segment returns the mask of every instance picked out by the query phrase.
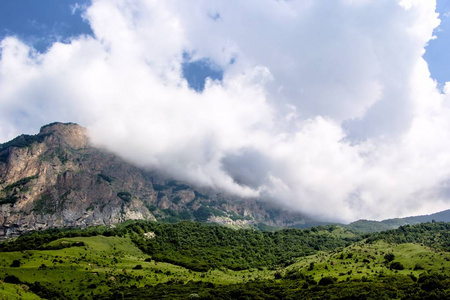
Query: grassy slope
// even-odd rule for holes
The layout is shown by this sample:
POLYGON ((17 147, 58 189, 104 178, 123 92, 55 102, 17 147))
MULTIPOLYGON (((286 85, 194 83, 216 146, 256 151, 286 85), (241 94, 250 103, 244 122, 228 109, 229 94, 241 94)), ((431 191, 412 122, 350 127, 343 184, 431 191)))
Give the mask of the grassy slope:
MULTIPOLYGON (((19 278, 22 282, 31 283, 38 281, 45 286, 50 286, 60 291, 70 298, 74 298, 84 295, 97 295, 103 293, 112 287, 117 287, 121 286, 128 287, 134 286, 143 287, 160 283, 173 282, 202 281, 220 284, 233 284, 255 279, 264 279, 273 278, 273 271, 251 269, 242 271, 220 270, 216 269, 206 272, 195 272, 182 267, 166 263, 152 261, 147 263, 145 259, 150 257, 142 253, 128 238, 95 236, 93 237, 86 237, 66 238, 54 241, 50 244, 69 242, 83 242, 87 245, 83 247, 74 247, 57 250, 26 250, 22 252, 3 252, 0 261, 0 276, 13 275, 19 278), (21 260, 20 268, 11 267, 13 260, 21 260), (137 265, 142 265, 142 270, 132 269, 137 265), (46 268, 39 267, 43 264, 46 264, 46 268)), ((0 298, 12 293, 11 291, 5 292, 0 289, 0 298)))
POLYGON ((326 276, 336 277, 340 281, 359 279, 382 275, 414 275, 417 279, 423 272, 432 273, 438 273, 450 276, 450 252, 438 251, 428 247, 417 244, 389 244, 382 241, 377 241, 376 243, 368 244, 360 242, 345 248, 341 251, 323 252, 310 256, 298 259, 298 262, 286 268, 286 272, 294 270, 302 272, 307 275, 312 275, 317 282, 323 277, 326 276), (388 253, 393 253, 395 257, 394 261, 399 262, 404 266, 405 270, 390 270, 390 263, 387 263, 383 256, 388 253), (314 268, 310 270, 310 263, 314 263, 314 268), (350 252, 352 257, 348 258, 350 252), (418 270, 416 264, 420 267, 418 270))
MULTIPOLYGON (((403 231, 393 232, 382 235, 385 239, 375 239, 369 244, 366 240, 354 243, 348 247, 319 252, 313 255, 295 259, 295 264, 276 270, 268 270, 264 268, 235 271, 224 268, 215 269, 205 272, 197 272, 172 264, 154 261, 135 246, 130 238, 115 236, 108 237, 100 235, 88 237, 63 238, 50 242, 50 246, 65 245, 75 242, 83 242, 85 246, 70 247, 57 250, 27 250, 11 252, 2 252, 0 258, 0 279, 12 274, 31 286, 36 282, 56 291, 66 298, 72 299, 82 297, 102 296, 109 297, 108 291, 119 291, 136 298, 162 295, 171 290, 175 295, 181 289, 185 289, 188 296, 193 291, 208 290, 209 295, 220 292, 232 294, 245 288, 258 290, 267 289, 267 295, 289 289, 296 293, 315 293, 319 296, 341 286, 349 290, 360 289, 364 290, 378 286, 380 290, 389 288, 388 278, 400 278, 403 284, 418 287, 415 281, 425 274, 440 274, 450 279, 450 252, 433 248, 417 243, 387 243, 394 235, 406 239, 403 231), (387 252, 395 255, 394 262, 398 262, 405 266, 405 270, 391 270, 385 259, 387 252), (324 277, 334 277, 338 283, 333 287, 322 287, 315 285, 324 277), (21 264, 19 268, 10 266, 14 260, 20 260, 21 264), (302 284, 309 281, 309 287, 302 289, 302 284), (140 264, 143 269, 133 269, 140 264)), ((0 299, 39 299, 30 292, 26 293, 24 285, 4 283, 0 281, 0 299)), ((349 232, 336 228, 332 233, 341 238, 349 237, 349 232)), ((407 228, 406 232, 415 232, 432 225, 426 225, 407 228)), ((418 236, 436 240, 430 232, 426 231, 418 236)), ((435 236, 448 240, 444 231, 435 236)), ((440 240, 438 246, 447 245, 440 240)), ((327 231, 317 233, 327 235, 327 231)))
POLYGON ((19 299, 30 300, 41 299, 40 297, 29 291, 27 291, 27 287, 23 285, 7 283, 3 282, 0 281, 0 299, 5 299, 12 300, 19 299))

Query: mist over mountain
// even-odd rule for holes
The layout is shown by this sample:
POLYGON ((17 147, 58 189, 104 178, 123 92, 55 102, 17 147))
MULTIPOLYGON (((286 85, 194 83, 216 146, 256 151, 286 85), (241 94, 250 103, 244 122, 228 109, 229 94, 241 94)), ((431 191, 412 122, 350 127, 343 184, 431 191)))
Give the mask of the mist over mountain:
MULTIPOLYGON (((82 227, 97 225, 111 225, 129 220, 141 219, 168 222, 190 220, 223 224, 235 227, 253 228, 288 227, 304 228, 327 223, 310 217, 302 211, 292 211, 261 198, 241 197, 209 188, 195 186, 187 182, 175 180, 159 170, 142 169, 103 149, 92 147, 86 129, 74 123, 53 123, 42 127, 38 135, 22 135, 0 146, 0 236, 4 237, 17 235, 24 232, 49 228, 82 227)), ((372 232, 396 228, 402 225, 434 221, 450 221, 447 211, 432 215, 389 220, 379 222, 362 220, 349 224, 347 228, 361 232, 372 232)), ((252 180, 250 176, 243 180, 252 180)))
POLYGON ((450 154, 450 112, 448 88, 440 90, 430 74, 424 53, 443 17, 436 12, 436 1, 403 0, 399 1, 249 1, 245 3, 200 1, 193 5, 184 1, 95 0, 71 8, 90 30, 60 40, 50 39, 46 51, 38 51, 19 35, 6 34, 0 45, 0 139, 3 143, 22 133, 34 134, 40 126, 57 120, 78 123, 89 129, 91 142, 142 168, 164 172, 174 179, 235 196, 261 198, 295 211, 303 211, 319 220, 347 222, 360 218, 381 220, 387 218, 431 213, 449 208, 450 154))
POLYGON ((176 181, 159 172, 141 169, 106 151, 91 146, 85 128, 73 123, 53 123, 42 127, 38 135, 22 135, 0 146, 0 236, 9 236, 33 230, 57 227, 83 227, 95 225, 109 225, 129 220, 140 219, 173 222, 183 220, 192 220, 232 225, 238 227, 256 227, 261 223, 271 226, 290 226, 307 227, 317 223, 303 214, 287 211, 281 207, 252 198, 242 198, 206 188, 197 188, 184 182, 176 181))

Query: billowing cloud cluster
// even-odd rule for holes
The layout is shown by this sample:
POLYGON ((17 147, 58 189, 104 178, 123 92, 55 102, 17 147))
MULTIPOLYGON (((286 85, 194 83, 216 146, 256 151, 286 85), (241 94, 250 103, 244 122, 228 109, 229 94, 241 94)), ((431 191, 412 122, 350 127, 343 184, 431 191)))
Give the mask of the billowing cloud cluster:
POLYGON ((450 201, 450 123, 449 96, 438 92, 422 56, 433 31, 439 24, 435 1, 399 0, 276 1, 272 0, 228 1, 193 1, 95 0, 84 14, 95 35, 73 37, 69 44, 55 43, 45 54, 38 53, 17 38, 7 37, 1 43, 0 76, 0 140, 4 141, 24 132, 34 133, 41 125, 55 121, 73 121, 89 127, 93 143, 106 148, 141 166, 159 169, 178 179, 248 197, 254 196, 279 202, 285 206, 328 220, 352 220, 358 218, 383 218, 436 211, 448 208, 450 201), (206 59, 223 69, 223 81, 208 80, 202 93, 190 89, 181 68, 187 53, 192 60, 206 59))

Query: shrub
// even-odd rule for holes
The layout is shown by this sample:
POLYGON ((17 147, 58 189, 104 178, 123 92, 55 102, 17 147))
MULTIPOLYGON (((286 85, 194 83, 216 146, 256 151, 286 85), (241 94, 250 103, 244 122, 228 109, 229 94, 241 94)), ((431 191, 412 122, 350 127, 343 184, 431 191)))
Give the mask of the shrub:
MULTIPOLYGON (((304 275, 300 270, 296 269, 291 269, 287 271, 284 277, 288 279, 303 279, 304 277, 304 275)), ((278 272, 281 279, 281 274, 278 270, 278 272)))
POLYGON ((417 277, 412 274, 407 275, 410 277, 413 282, 417 282, 417 277))
POLYGON ((392 262, 395 258, 395 255, 392 253, 388 253, 384 255, 384 259, 388 262, 392 262))
POLYGON ((21 261, 19 260, 14 260, 10 266, 11 267, 20 267, 21 263, 21 261))
POLYGON ((276 271, 274 274, 274 278, 277 279, 281 279, 282 277, 282 273, 280 271, 276 271))
POLYGON ((4 282, 10 283, 17 284, 21 282, 19 278, 13 275, 8 275, 4 278, 4 282))
POLYGON ((124 191, 120 191, 122 192, 117 193, 117 196, 125 202, 130 202, 132 198, 132 195, 128 192, 124 191))
POLYGON ((335 278, 331 277, 325 277, 321 278, 318 284, 322 286, 334 284, 336 280, 335 278))
POLYGON ((390 269, 393 270, 404 270, 404 266, 399 262, 392 262, 390 266, 390 269))
POLYGON ((421 289, 426 291, 429 292, 437 289, 441 289, 445 287, 444 286, 439 277, 434 275, 421 275, 418 281, 420 284, 421 289))

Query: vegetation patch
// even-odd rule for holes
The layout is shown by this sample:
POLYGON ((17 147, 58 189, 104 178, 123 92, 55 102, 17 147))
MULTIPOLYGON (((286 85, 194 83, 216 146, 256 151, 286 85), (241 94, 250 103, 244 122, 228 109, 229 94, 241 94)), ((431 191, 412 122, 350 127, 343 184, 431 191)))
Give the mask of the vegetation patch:
POLYGON ((194 216, 196 221, 200 222, 204 222, 208 221, 209 217, 213 216, 211 215, 222 217, 228 217, 226 216, 228 215, 223 212, 214 208, 209 207, 202 205, 197 210, 193 212, 193 216, 194 216))
POLYGON ((11 191, 16 188, 22 189, 26 184, 33 180, 38 178, 38 174, 36 174, 36 175, 28 177, 23 178, 7 186, 3 189, 3 192, 6 192, 11 191))
POLYGON ((39 199, 37 199, 34 203, 34 208, 33 210, 39 213, 46 214, 50 214, 55 213, 56 209, 53 202, 53 198, 51 194, 49 193, 45 193, 41 195, 39 199))
POLYGON ((132 200, 132 196, 131 193, 124 191, 120 191, 122 192, 117 193, 117 197, 118 197, 124 201, 125 202, 130 202, 132 200))
POLYGON ((285 229, 272 232, 263 232, 255 230, 235 230, 221 226, 189 222, 182 222, 174 224, 139 221, 129 221, 112 228, 100 226, 83 229, 56 229, 29 233, 0 244, 0 298, 13 299, 81 299, 316 299, 447 299, 450 294, 450 253, 444 248, 446 236, 441 234, 447 229, 444 223, 427 223, 389 232, 386 239, 379 235, 356 235, 339 226, 322 226, 307 230, 285 229), (413 233, 421 243, 401 241, 413 233), (156 235, 151 239, 145 238, 145 234, 151 232, 156 235))
POLYGON ((103 180, 104 181, 109 183, 110 185, 114 180, 114 178, 104 174, 101 173, 97 175, 99 179, 103 180))
POLYGON ((431 247, 450 251, 450 223, 438 222, 434 222, 432 223, 425 223, 413 225, 408 225, 402 226, 397 229, 387 231, 374 234, 368 238, 368 242, 371 243, 381 240, 391 243, 401 244, 402 243, 413 243, 424 244, 431 247))
POLYGON ((172 188, 172 192, 175 193, 182 190, 189 190, 190 188, 191 187, 185 184, 180 183, 176 181, 170 180, 167 184, 168 187, 172 188))
POLYGON ((11 147, 21 148, 25 148, 30 146, 34 143, 42 143, 47 136, 49 136, 49 134, 28 135, 24 134, 25 135, 21 135, 14 139, 8 142, 1 144, 0 145, 0 150, 5 149, 11 147))
POLYGON ((243 216, 239 215, 234 212, 232 212, 230 213, 230 217, 233 221, 242 220, 252 220, 252 217, 248 215, 247 216, 243 216))
POLYGON ((18 200, 17 195, 12 195, 2 198, 0 198, 0 205, 7 204, 13 204, 17 202, 18 200))

